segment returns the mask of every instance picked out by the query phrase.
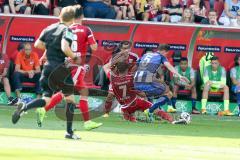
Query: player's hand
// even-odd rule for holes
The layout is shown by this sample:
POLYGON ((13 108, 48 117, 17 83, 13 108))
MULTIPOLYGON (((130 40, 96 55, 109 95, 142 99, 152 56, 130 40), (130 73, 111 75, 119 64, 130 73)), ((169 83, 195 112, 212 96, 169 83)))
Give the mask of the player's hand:
POLYGON ((181 79, 179 80, 188 84, 191 82, 188 80, 189 79, 183 76, 178 77, 181 79))
POLYGON ((210 86, 214 83, 211 81, 207 81, 207 85, 210 86))
POLYGON ((34 76, 34 71, 29 71, 28 74, 28 75, 31 80, 34 76))
POLYGON ((191 90, 192 89, 192 85, 187 84, 186 86, 185 84, 185 89, 187 90, 191 90))
POLYGON ((74 59, 74 63, 78 65, 81 65, 81 57, 77 56, 77 57, 78 58, 74 59))

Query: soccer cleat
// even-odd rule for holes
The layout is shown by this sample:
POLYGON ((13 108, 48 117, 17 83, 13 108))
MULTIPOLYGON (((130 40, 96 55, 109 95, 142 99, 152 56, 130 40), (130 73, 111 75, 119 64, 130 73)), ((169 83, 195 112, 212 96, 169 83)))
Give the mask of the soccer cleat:
POLYGON ((81 138, 77 135, 73 133, 69 134, 71 133, 66 133, 65 136, 66 140, 67 139, 80 140, 81 138))
POLYGON ((228 110, 227 110, 223 112, 223 115, 226 116, 231 116, 235 115, 228 110))
POLYGON ((180 119, 176 121, 171 122, 173 123, 171 124, 187 124, 187 121, 184 119, 180 119))
POLYGON ((22 102, 18 104, 17 109, 13 114, 12 117, 12 123, 15 124, 19 121, 20 117, 24 114, 25 111, 24 110, 26 106, 26 104, 22 102))
POLYGON ((109 116, 109 115, 110 114, 106 113, 101 117, 106 118, 110 117, 109 116))
POLYGON ((149 109, 146 109, 144 112, 146 116, 147 122, 151 122, 150 123, 154 122, 153 112, 152 114, 151 112, 150 114, 149 109))
POLYGON ((7 103, 9 105, 14 105, 18 102, 18 98, 9 97, 9 99, 7 103))
POLYGON ((171 106, 168 106, 167 112, 171 113, 175 113, 177 110, 171 106))
POLYGON ((129 117, 129 121, 133 122, 137 122, 137 120, 135 116, 131 115, 129 117))
POLYGON ((200 114, 200 112, 198 110, 194 109, 192 110, 192 114, 200 114))
POLYGON ((45 117, 46 112, 45 108, 38 108, 37 110, 36 108, 37 119, 37 123, 38 127, 42 127, 42 123, 45 117))
POLYGON ((203 114, 207 114, 207 110, 206 109, 202 109, 201 112, 203 114))
POLYGON ((97 123, 90 120, 85 122, 84 123, 84 129, 87 130, 91 130, 99 127, 103 125, 102 123, 97 123))

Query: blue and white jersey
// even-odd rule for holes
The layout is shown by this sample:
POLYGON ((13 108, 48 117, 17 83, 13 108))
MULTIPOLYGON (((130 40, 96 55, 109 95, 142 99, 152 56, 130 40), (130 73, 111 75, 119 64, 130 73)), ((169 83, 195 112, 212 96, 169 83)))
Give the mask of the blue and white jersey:
POLYGON ((160 52, 149 52, 151 53, 146 53, 140 60, 137 71, 136 72, 134 78, 134 82, 150 83, 153 82, 153 77, 155 77, 159 69, 161 69, 161 65, 162 65, 166 62, 168 62, 167 58, 159 53, 160 52))

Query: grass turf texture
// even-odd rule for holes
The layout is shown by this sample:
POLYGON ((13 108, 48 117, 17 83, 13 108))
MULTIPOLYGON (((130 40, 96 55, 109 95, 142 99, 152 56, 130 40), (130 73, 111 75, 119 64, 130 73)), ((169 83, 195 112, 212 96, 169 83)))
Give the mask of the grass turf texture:
POLYGON ((109 119, 98 118, 94 121, 105 123, 102 127, 92 131, 83 131, 83 122, 75 122, 76 133, 82 137, 81 141, 64 140, 65 126, 65 122, 58 120, 52 111, 48 113, 42 128, 37 128, 35 117, 35 113, 31 111, 21 119, 17 125, 11 124, 11 116, 13 108, 1 106, 0 109, 0 160, 27 160, 31 159, 38 160, 62 160, 81 159, 104 160, 108 159, 113 160, 150 159, 155 160, 159 159, 164 160, 198 160, 202 159, 211 160, 215 159, 222 160, 239 160, 240 156, 240 119, 235 117, 224 117, 220 118, 213 116, 194 116, 191 125, 173 125, 165 123, 161 123, 157 122, 152 124, 137 122, 139 123, 131 123, 122 120, 119 114, 112 114, 109 119))

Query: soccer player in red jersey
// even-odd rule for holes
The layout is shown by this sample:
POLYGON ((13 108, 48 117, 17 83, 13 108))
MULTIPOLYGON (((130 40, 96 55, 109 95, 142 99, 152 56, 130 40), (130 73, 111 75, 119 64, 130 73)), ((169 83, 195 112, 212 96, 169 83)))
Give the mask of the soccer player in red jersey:
MULTIPOLYGON (((133 78, 134 80, 134 74, 135 73, 130 70, 129 71, 130 65, 123 60, 125 59, 120 59, 122 60, 121 62, 117 62, 116 64, 112 66, 112 68, 110 72, 110 77, 112 85, 112 88, 114 95, 118 101, 122 106, 121 107, 121 111, 122 109, 124 119, 132 122, 136 122, 136 119, 133 115, 135 111, 139 110, 143 112, 152 106, 152 103, 148 101, 144 100, 145 99, 141 97, 145 95, 145 94, 141 92, 134 89, 133 78)), ((170 122, 173 122, 173 117, 172 117, 167 113, 159 109, 155 113, 162 118, 170 122)))
MULTIPOLYGON (((129 66, 132 71, 135 71, 137 67, 136 64, 139 58, 138 55, 129 51, 131 43, 127 41, 122 41, 119 46, 113 53, 118 55, 113 59, 115 59, 114 63, 111 58, 110 60, 104 67, 104 69, 107 74, 108 78, 110 78, 107 70, 110 70, 111 66, 112 65, 117 64, 115 63, 122 61, 120 60, 124 59, 131 65, 129 66), (125 54, 118 54, 122 51, 125 54), (118 57, 120 58, 117 58, 118 57)), ((114 99, 114 95, 112 87, 111 81, 110 79, 110 83, 108 93, 105 104, 105 114, 102 116, 106 118, 109 117, 109 112, 111 111, 113 99, 114 99)))
MULTIPOLYGON (((83 65, 86 58, 87 48, 89 45, 92 50, 97 50, 97 44, 90 28, 82 25, 83 13, 83 12, 82 8, 78 5, 79 6, 75 6, 75 18, 74 23, 70 27, 74 34, 73 40, 71 48, 74 53, 78 56, 81 57, 81 64, 83 65)), ((85 68, 76 64, 73 63, 71 59, 66 59, 67 66, 71 68, 71 74, 74 84, 75 89, 80 93, 81 97, 78 105, 77 106, 81 112, 83 117, 84 123, 84 127, 86 130, 90 130, 98 127, 102 125, 102 123, 97 123, 90 120, 89 112, 88 108, 88 89, 84 81, 85 72, 85 68)), ((48 111, 53 108, 59 103, 62 101, 63 97, 62 93, 60 92, 55 93, 51 98, 51 102, 47 106, 42 109, 38 109, 38 124, 41 126, 44 116, 46 111, 48 111)), ((74 97, 68 97, 67 101, 68 105, 67 112, 66 110, 67 122, 67 133, 72 132, 72 125, 74 110, 75 106, 74 97)))

